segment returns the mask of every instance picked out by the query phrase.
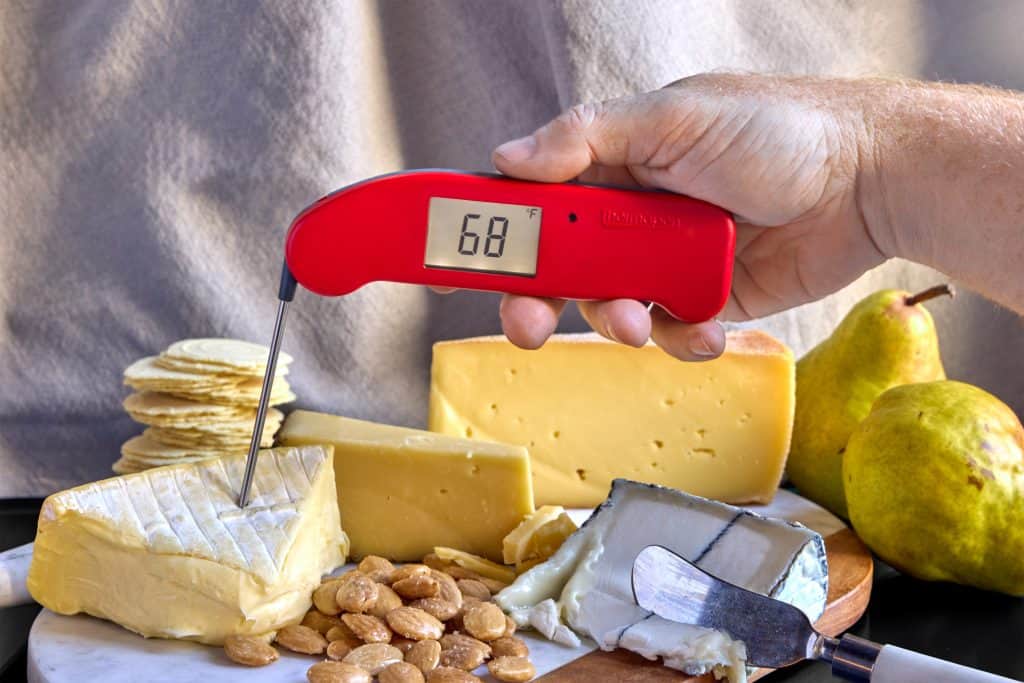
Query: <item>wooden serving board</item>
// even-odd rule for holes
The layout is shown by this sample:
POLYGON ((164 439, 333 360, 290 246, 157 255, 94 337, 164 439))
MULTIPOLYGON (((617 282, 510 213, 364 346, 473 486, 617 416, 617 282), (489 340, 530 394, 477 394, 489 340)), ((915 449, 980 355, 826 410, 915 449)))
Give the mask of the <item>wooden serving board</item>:
MULTIPOLYGON (((838 635, 858 621, 868 606, 872 587, 873 565, 871 553, 850 528, 845 528, 825 537, 826 552, 829 566, 829 585, 826 609, 815 625, 819 631, 831 636, 838 635)), ((673 681, 677 683, 714 683, 711 675, 696 677, 665 667, 658 661, 651 661, 631 652, 619 649, 611 652, 595 651, 581 657, 537 679, 546 683, 591 683, 596 680, 615 680, 621 683, 651 683, 663 681, 673 681)), ((773 669, 758 669, 750 676, 749 681, 756 681, 771 673, 773 669)))

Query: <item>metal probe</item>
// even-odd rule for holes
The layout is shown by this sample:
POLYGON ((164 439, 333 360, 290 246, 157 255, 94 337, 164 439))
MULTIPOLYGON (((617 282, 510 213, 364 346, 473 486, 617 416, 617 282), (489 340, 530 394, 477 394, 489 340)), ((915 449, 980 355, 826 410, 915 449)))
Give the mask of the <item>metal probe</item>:
POLYGON ((238 506, 243 509, 247 504, 258 458, 258 454, 272 391, 284 328, 285 316, 288 302, 294 298, 297 283, 285 263, 283 267, 278 297, 279 301, 269 353, 261 390, 253 432, 246 461, 245 469, 238 498, 238 506))

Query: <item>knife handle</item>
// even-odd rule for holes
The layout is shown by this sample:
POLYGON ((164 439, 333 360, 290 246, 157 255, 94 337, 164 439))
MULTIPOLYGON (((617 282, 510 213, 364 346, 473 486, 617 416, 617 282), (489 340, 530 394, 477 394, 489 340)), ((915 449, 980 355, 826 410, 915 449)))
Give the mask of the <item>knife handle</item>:
POLYGON ((14 606, 31 603, 33 600, 27 589, 26 582, 29 568, 32 558, 33 544, 29 543, 0 553, 0 608, 14 606))
POLYGON ((872 668, 870 682, 875 683, 1015 683, 1012 679, 1006 678, 890 645, 882 648, 872 668))
POLYGON ((890 645, 883 646, 872 641, 851 635, 844 635, 831 649, 832 675, 849 681, 877 683, 1017 683, 1011 679, 995 675, 890 645))

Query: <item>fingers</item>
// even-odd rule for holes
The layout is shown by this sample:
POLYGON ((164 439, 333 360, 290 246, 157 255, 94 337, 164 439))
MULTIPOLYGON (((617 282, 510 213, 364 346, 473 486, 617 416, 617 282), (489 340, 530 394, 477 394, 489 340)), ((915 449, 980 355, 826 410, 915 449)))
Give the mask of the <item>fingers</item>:
POLYGON ((646 306, 638 301, 625 299, 596 302, 578 302, 578 307, 585 320, 596 332, 611 340, 631 346, 638 347, 646 343, 651 333, 651 318, 646 306))
POLYGON ((515 345, 525 349, 538 349, 553 334, 557 326, 559 317, 566 303, 564 300, 539 298, 505 294, 502 299, 499 311, 503 330, 507 338, 515 345))
POLYGON ((592 165, 613 166, 626 166, 644 163, 653 153, 659 141, 659 130, 664 127, 665 118, 671 115, 669 107, 661 106, 669 99, 666 94, 657 92, 631 98, 596 104, 576 105, 530 135, 501 145, 493 153, 492 160, 496 168, 503 173, 520 178, 549 182, 563 182, 574 178, 592 165))
POLYGON ((724 330, 719 322, 714 320, 695 324, 684 323, 674 318, 658 307, 654 307, 651 312, 652 328, 652 339, 670 355, 685 361, 707 361, 718 357, 724 352, 726 341, 724 330))

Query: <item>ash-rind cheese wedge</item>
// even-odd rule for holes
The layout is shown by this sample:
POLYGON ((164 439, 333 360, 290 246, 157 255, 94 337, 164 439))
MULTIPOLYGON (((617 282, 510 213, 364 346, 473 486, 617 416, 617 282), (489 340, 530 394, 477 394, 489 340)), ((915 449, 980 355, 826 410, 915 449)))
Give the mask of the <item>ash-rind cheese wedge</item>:
POLYGON ((110 620, 144 636, 183 639, 218 645, 231 634, 266 634, 301 620, 311 604, 311 595, 323 575, 344 563, 349 543, 340 526, 335 490, 332 450, 327 446, 264 450, 258 459, 249 506, 240 510, 235 502, 245 468, 245 454, 165 467, 89 484, 49 496, 41 510, 28 582, 29 593, 42 605, 59 614, 85 613, 110 620))
POLYGON ((745 680, 745 647, 722 632, 670 622, 648 613, 635 604, 630 583, 633 560, 642 549, 653 543, 669 548, 718 578, 797 606, 814 621, 823 613, 827 597, 828 571, 823 538, 802 525, 766 518, 745 510, 662 487, 625 480, 615 480, 609 497, 549 560, 523 573, 494 600, 521 626, 532 626, 556 640, 571 640, 565 626, 592 639, 603 649, 625 648, 651 659, 662 657, 666 666, 697 676, 710 672, 734 682, 745 680))
POLYGON ((750 330, 729 333, 724 356, 704 363, 683 363, 652 344, 635 349, 592 335, 554 335, 540 350, 520 350, 503 338, 487 337, 436 343, 433 348, 428 429, 439 433, 523 445, 529 449, 537 505, 555 504, 570 507, 595 507, 606 497, 611 480, 620 477, 655 483, 731 503, 770 502, 778 486, 788 452, 793 421, 795 381, 793 354, 784 344, 761 331, 750 330))

